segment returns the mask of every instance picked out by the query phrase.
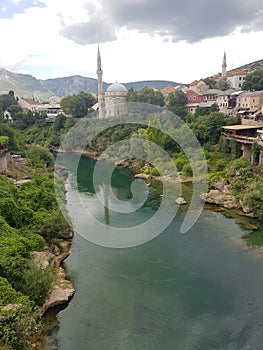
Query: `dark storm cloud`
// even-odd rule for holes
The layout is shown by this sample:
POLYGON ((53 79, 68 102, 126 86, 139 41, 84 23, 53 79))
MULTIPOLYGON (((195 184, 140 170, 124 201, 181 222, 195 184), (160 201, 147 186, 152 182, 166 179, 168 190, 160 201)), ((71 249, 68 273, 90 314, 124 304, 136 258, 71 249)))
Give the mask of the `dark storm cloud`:
MULTIPOLYGON (((152 34, 158 34, 166 39, 170 38, 174 41, 184 40, 188 42, 196 42, 203 39, 226 35, 234 31, 237 27, 241 27, 244 32, 263 30, 263 7, 262 0, 172 0, 99 0, 103 8, 100 13, 96 12, 89 22, 68 26, 62 27, 62 34, 80 44, 111 41, 116 40, 116 30, 124 26, 130 29, 136 29, 142 32, 152 34)), ((88 6, 89 1, 87 0, 85 6, 88 6)))

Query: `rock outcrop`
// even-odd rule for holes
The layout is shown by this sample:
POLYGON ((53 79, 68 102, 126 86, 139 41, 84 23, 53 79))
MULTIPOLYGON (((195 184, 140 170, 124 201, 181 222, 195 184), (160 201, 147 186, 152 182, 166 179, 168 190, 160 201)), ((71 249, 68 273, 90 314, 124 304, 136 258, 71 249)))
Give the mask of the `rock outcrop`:
POLYGON ((219 181, 212 184, 212 188, 208 193, 203 195, 202 198, 206 203, 215 204, 223 207, 229 209, 239 208, 241 206, 240 205, 237 200, 231 192, 230 185, 226 184, 224 181, 219 181))

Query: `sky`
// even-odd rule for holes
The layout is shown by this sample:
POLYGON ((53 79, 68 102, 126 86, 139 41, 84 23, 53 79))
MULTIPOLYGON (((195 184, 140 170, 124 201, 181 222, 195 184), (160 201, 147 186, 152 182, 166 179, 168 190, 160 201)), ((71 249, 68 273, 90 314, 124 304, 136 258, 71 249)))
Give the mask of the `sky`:
POLYGON ((30 74, 40 79, 54 78, 75 75, 96 78, 96 66, 97 50, 99 44, 102 60, 103 78, 104 82, 129 82, 141 80, 169 80, 181 83, 189 83, 196 79, 204 78, 221 72, 224 51, 226 51, 228 70, 263 58, 262 40, 263 36, 263 0, 112 0, 0 0, 0 66, 13 72, 30 74))

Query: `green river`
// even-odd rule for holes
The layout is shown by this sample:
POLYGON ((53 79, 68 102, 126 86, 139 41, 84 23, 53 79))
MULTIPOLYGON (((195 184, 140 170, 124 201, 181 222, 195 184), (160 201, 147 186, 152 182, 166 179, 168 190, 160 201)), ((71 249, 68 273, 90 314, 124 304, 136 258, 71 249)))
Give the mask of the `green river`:
MULTIPOLYGON (((241 237, 245 231, 231 219, 225 217, 222 213, 204 209, 198 220, 187 234, 180 234, 180 227, 188 206, 180 206, 175 218, 162 234, 147 243, 132 248, 120 249, 103 247, 90 242, 82 236, 75 234, 70 254, 65 263, 68 274, 74 285, 76 292, 68 307, 58 313, 58 324, 48 336, 44 349, 77 350, 263 350, 263 256, 258 255, 249 248, 241 237)), ((94 208, 94 215, 100 220, 121 227, 147 219, 154 213, 161 198, 155 188, 150 188, 150 200, 134 214, 118 214, 113 211, 102 211, 96 210, 97 203, 92 182, 92 171, 95 162, 82 156, 78 169, 78 189, 74 187, 70 174, 67 195, 68 203, 67 207, 74 226, 88 231, 92 229, 76 206, 79 191, 81 201, 94 208)), ((112 183, 117 197, 123 200, 130 198, 133 175, 126 169, 118 168, 114 173, 112 183)), ((71 164, 67 164, 69 172, 74 160, 71 164)), ((191 195, 186 190, 185 197, 191 195)))

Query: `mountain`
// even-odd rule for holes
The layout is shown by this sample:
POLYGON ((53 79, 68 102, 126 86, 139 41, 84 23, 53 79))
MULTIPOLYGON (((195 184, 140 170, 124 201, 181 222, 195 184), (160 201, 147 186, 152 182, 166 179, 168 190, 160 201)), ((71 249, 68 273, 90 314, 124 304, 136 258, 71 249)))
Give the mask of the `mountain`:
POLYGON ((4 94, 9 92, 10 90, 14 91, 16 96, 30 98, 34 97, 36 99, 44 100, 53 95, 52 91, 50 91, 43 87, 41 81, 32 76, 28 74, 23 74, 13 73, 5 69, 0 68, 0 94, 4 94))
MULTIPOLYGON (((43 80, 41 82, 42 86, 47 90, 51 91, 57 96, 61 97, 69 95, 78 94, 81 90, 90 93, 97 93, 98 87, 97 83, 97 79, 90 78, 77 75, 73 76, 58 78, 43 80)), ((109 84, 103 83, 104 90, 106 90, 109 84)))
POLYGON ((163 89, 169 85, 174 86, 183 85, 182 83, 172 82, 174 81, 158 80, 147 80, 145 81, 139 81, 127 83, 123 83, 126 87, 128 90, 132 88, 135 90, 140 90, 144 88, 144 87, 153 88, 160 90, 163 89))
MULTIPOLYGON (((0 94, 4 94, 13 89, 15 96, 29 98, 33 97, 37 100, 42 101, 46 100, 53 95, 60 97, 77 94, 81 91, 84 91, 90 93, 97 93, 97 79, 87 77, 83 77, 78 75, 66 77, 43 80, 38 79, 28 74, 22 74, 14 73, 0 67, 0 94)), ((138 91, 144 87, 151 87, 159 90, 169 85, 177 86, 182 84, 170 81, 162 80, 150 80, 148 81, 140 81, 124 83, 128 90, 131 88, 138 91)), ((104 82, 103 87, 105 92, 110 84, 104 82)))

